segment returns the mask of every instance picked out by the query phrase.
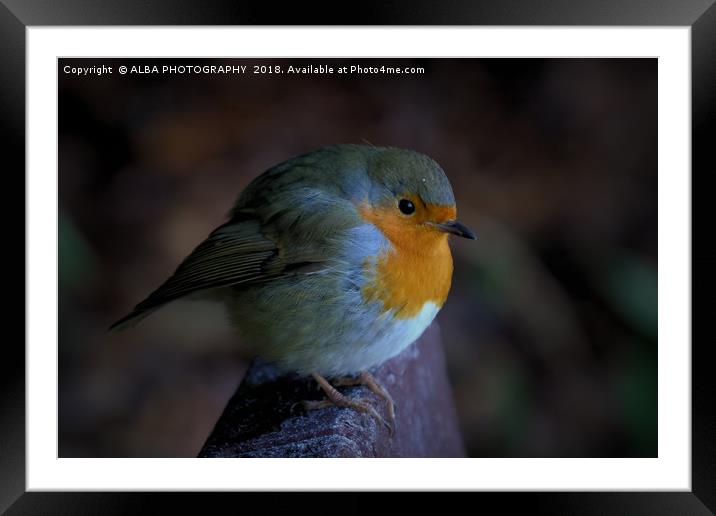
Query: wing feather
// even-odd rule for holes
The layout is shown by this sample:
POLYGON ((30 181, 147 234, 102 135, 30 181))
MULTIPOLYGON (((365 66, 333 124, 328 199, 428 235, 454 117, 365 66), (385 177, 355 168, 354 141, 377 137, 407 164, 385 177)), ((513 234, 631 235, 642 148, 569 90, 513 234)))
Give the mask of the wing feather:
POLYGON ((243 220, 227 224, 217 229, 203 242, 179 265, 174 274, 144 300, 137 305, 132 312, 111 326, 111 330, 124 328, 132 325, 159 307, 178 298, 198 291, 265 280, 280 275, 281 267, 271 267, 270 271, 266 269, 265 265, 278 257, 279 251, 275 243, 264 235, 257 220, 243 220))
MULTIPOLYGON (((349 230, 363 223, 352 201, 344 197, 341 189, 332 180, 341 175, 315 166, 315 161, 303 159, 275 170, 270 170, 258 177, 244 190, 231 211, 229 221, 212 232, 178 267, 170 278, 134 308, 132 312, 109 328, 121 329, 131 326, 166 303, 195 292, 230 286, 248 286, 292 275, 306 275, 327 272, 335 273, 336 267, 343 262, 341 257, 349 230)), ((361 176, 355 172, 354 177, 359 184, 361 176)))

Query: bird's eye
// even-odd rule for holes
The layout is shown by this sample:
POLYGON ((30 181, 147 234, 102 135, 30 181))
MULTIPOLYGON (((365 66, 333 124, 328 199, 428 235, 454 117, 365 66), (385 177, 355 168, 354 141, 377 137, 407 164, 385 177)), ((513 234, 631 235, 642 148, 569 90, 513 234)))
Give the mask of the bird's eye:
POLYGON ((407 199, 401 199, 399 202, 398 206, 401 212, 406 215, 410 215, 415 212, 415 206, 412 201, 411 201, 407 199))

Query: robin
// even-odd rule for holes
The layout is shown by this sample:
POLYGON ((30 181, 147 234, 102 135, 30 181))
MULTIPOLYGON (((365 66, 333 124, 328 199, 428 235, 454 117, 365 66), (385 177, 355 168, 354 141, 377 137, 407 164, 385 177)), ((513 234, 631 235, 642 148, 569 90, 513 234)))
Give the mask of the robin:
POLYGON ((427 156, 409 150, 345 144, 326 147, 283 162, 254 179, 240 195, 229 215, 229 220, 215 230, 187 256, 167 280, 110 329, 120 329, 130 326, 171 301, 190 295, 204 295, 224 303, 230 319, 252 351, 285 371, 313 376, 328 398, 323 402, 307 402, 309 410, 329 405, 352 408, 371 415, 392 428, 366 401, 342 395, 333 385, 363 384, 386 400, 389 417, 394 420, 394 405, 389 394, 367 371, 401 352, 424 332, 445 302, 451 285, 453 263, 448 241, 448 234, 474 239, 472 231, 456 220, 456 206, 451 184, 440 166, 427 156))

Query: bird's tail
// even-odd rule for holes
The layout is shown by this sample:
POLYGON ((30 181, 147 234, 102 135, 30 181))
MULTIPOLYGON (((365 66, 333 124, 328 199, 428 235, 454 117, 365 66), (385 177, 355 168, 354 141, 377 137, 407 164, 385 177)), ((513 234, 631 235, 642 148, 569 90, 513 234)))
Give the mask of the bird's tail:
POLYGON ((108 331, 113 332, 118 332, 133 327, 161 306, 157 306, 149 309, 136 309, 124 317, 114 323, 109 327, 108 331))

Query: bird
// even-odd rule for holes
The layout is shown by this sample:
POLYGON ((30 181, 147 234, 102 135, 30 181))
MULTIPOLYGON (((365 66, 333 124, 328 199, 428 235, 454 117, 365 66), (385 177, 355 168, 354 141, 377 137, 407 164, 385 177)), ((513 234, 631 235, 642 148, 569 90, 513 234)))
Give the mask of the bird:
POLYGON ((202 297, 222 302, 233 326, 252 352, 283 371, 314 378, 327 399, 303 403, 310 410, 333 405, 369 414, 393 430, 396 408, 391 396, 369 371, 408 348, 428 328, 446 301, 452 283, 453 261, 447 235, 476 239, 474 233, 458 220, 454 192, 444 170, 431 158, 414 150, 359 144, 334 144, 288 159, 254 178, 237 198, 225 222, 216 228, 179 264, 174 273, 124 317, 112 325, 109 330, 125 330, 168 303, 184 297, 202 297), (385 400, 390 424, 365 400, 349 398, 335 387, 362 384, 385 400))

